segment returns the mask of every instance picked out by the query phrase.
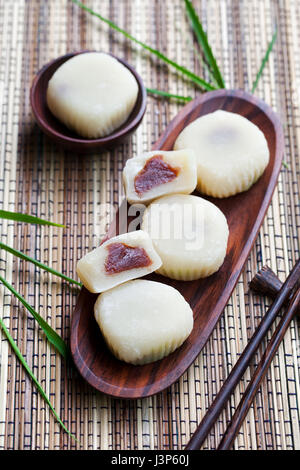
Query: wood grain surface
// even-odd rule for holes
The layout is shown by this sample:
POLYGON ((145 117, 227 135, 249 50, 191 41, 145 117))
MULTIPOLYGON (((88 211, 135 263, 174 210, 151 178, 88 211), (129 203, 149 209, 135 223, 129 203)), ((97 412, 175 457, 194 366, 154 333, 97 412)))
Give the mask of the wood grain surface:
POLYGON ((190 304, 194 313, 194 327, 191 334, 181 347, 162 360, 142 366, 134 366, 117 360, 107 349, 93 315, 93 306, 97 296, 89 293, 84 287, 79 296, 73 315, 71 330, 71 349, 74 361, 84 379, 98 390, 117 397, 130 398, 137 398, 149 396, 159 392, 174 383, 190 365, 206 343, 226 304, 236 283, 254 242, 275 188, 283 157, 283 136, 282 127, 276 115, 264 102, 245 92, 237 90, 219 90, 205 94, 186 105, 170 124, 152 149, 171 150, 177 137, 183 128, 198 117, 219 109, 237 113, 247 118, 261 129, 267 140, 270 153, 269 165, 260 179, 247 191, 232 197, 223 199, 209 198, 209 200, 218 206, 226 216, 229 227, 229 237, 226 258, 220 270, 207 278, 190 282, 174 281, 162 276, 152 275, 152 278, 171 285, 179 290, 190 304))

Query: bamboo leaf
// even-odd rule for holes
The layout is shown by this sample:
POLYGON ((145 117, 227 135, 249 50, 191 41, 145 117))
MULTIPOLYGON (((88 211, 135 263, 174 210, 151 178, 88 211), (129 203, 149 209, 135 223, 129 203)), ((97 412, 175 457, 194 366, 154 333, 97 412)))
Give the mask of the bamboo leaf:
POLYGON ((188 102, 192 100, 192 97, 188 96, 183 96, 169 93, 164 91, 153 89, 147 88, 147 92, 152 94, 169 98, 173 98, 181 101, 188 102))
POLYGON ((193 81, 196 85, 202 89, 209 91, 216 89, 215 87, 204 80, 189 70, 173 61, 157 50, 140 41, 124 30, 120 28, 113 22, 105 18, 88 7, 81 2, 77 0, 70 0, 75 4, 92 15, 95 16, 107 24, 113 29, 119 32, 129 39, 142 47, 146 50, 150 52, 169 65, 170 65, 193 81))
POLYGON ((60 425, 68 435, 74 439, 79 442, 73 434, 69 431, 60 418, 56 412, 44 390, 43 389, 24 358, 17 345, 11 336, 2 319, 0 317, 0 326, 12 348, 22 365, 26 371, 37 388, 37 389, 42 397, 48 405, 54 416, 60 425))
POLYGON ((28 261, 32 263, 40 268, 45 270, 52 274, 53 274, 69 282, 77 285, 81 287, 81 283, 61 273, 29 256, 1 242, 0 243, 0 248, 1 248, 14 255, 15 256, 19 257, 21 259, 28 261))
POLYGON ((49 341, 58 351, 65 359, 69 359, 70 355, 69 351, 65 343, 61 337, 51 327, 26 301, 5 279, 0 276, 0 281, 9 289, 31 314, 39 324, 44 332, 49 341))
POLYGON ((277 37, 277 29, 276 29, 269 44, 266 52, 262 60, 262 62, 258 72, 255 80, 252 87, 252 94, 256 90, 258 83, 259 80, 262 75, 264 68, 267 62, 272 49, 277 37))
POLYGON ((220 88, 225 88, 224 80, 222 76, 211 48, 209 44, 207 36, 204 30, 197 14, 190 0, 184 0, 188 17, 189 17, 191 24, 200 46, 202 48, 205 59, 211 70, 216 81, 220 88))
POLYGON ((34 216, 20 213, 12 212, 8 211, 0 210, 0 218, 2 218, 16 221, 29 223, 34 224, 53 226, 65 228, 65 226, 63 225, 48 221, 34 216))

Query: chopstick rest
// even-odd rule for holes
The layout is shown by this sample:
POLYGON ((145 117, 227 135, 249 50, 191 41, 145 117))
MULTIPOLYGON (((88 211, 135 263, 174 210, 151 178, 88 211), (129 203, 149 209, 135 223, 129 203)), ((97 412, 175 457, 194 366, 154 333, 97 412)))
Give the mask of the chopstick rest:
MULTIPOLYGON (((230 396, 246 370, 250 363, 252 358, 257 350, 283 305, 287 302, 291 295, 299 284, 300 280, 300 260, 298 260, 285 282, 281 285, 277 284, 279 290, 273 303, 266 313, 240 357, 230 373, 198 427, 186 447, 186 450, 195 450, 200 448, 220 414, 224 408, 230 396)), ((270 283, 264 276, 264 272, 262 270, 255 278, 256 291, 259 284, 264 284, 264 293, 275 292, 276 286, 275 282, 270 283), (266 290, 266 285, 271 284, 272 288, 266 290), (261 282, 263 276, 264 283, 261 282)), ((270 270, 267 275, 270 276, 270 270)))

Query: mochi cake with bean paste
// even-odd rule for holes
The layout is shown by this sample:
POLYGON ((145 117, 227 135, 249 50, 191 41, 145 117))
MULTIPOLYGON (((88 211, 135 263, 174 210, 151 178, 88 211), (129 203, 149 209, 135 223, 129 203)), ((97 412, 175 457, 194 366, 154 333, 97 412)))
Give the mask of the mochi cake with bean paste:
POLYGON ((151 239, 148 234, 140 230, 127 233, 109 239, 97 248, 91 251, 78 261, 77 266, 77 272, 80 279, 84 286, 92 293, 98 293, 102 292, 129 280, 146 275, 158 269, 161 265, 161 259, 154 249, 151 239))

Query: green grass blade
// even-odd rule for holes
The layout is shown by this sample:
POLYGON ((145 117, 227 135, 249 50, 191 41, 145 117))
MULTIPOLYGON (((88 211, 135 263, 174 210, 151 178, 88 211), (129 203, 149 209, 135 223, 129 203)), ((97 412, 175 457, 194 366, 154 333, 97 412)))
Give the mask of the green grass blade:
POLYGON ((22 365, 32 380, 40 394, 45 401, 48 405, 57 421, 67 434, 78 442, 76 438, 66 427, 56 412, 49 399, 30 368, 15 342, 11 336, 2 319, 0 317, 0 325, 7 338, 8 342, 9 342, 11 347, 15 353, 22 365))
POLYGON ((0 218, 2 218, 16 221, 29 223, 34 224, 53 226, 65 228, 65 226, 63 225, 48 221, 34 216, 20 213, 12 212, 8 211, 0 210, 0 218))
POLYGON ((187 44, 190 49, 193 49, 195 56, 198 58, 199 62, 207 72, 208 73, 213 85, 217 88, 219 88, 219 86, 212 71, 205 61, 202 55, 200 54, 199 49, 198 47, 197 50, 194 44, 190 39, 188 36, 186 40, 187 42, 187 44))
POLYGON ((207 36, 204 30, 197 14, 190 0, 184 0, 188 17, 189 17, 191 24, 200 46, 202 48, 205 59, 211 70, 216 81, 220 88, 225 88, 224 80, 222 76, 211 48, 209 44, 207 36))
POLYGON ((0 243, 0 249, 2 248, 3 249, 15 256, 19 257, 19 258, 32 263, 38 267, 49 272, 50 273, 59 277, 70 283, 76 284, 80 287, 81 287, 81 283, 61 273, 29 256, 1 242, 0 243))
POLYGON ((272 49, 277 37, 277 29, 276 29, 268 46, 267 50, 263 59, 255 80, 252 87, 252 92, 253 94, 256 89, 258 84, 258 82, 263 72, 265 66, 267 62, 272 49))
POLYGON ((77 0, 70 0, 75 4, 92 15, 95 16, 107 24, 113 29, 118 32, 122 34, 127 38, 134 42, 153 54, 166 63, 179 71, 186 76, 196 84, 202 89, 209 91, 213 90, 216 88, 189 70, 173 61, 157 50, 140 41, 128 33, 124 30, 120 28, 113 22, 105 18, 88 7, 81 2, 77 0))
POLYGON ((0 280, 10 291, 24 306, 31 314, 39 324, 44 332, 49 341, 58 351, 65 359, 69 359, 70 355, 68 348, 63 340, 40 315, 36 312, 18 292, 3 278, 0 275, 0 280))
POLYGON ((188 102, 192 100, 192 97, 188 96, 184 96, 173 94, 163 91, 160 90, 147 88, 147 92, 152 94, 169 98, 173 98, 181 101, 188 102))

